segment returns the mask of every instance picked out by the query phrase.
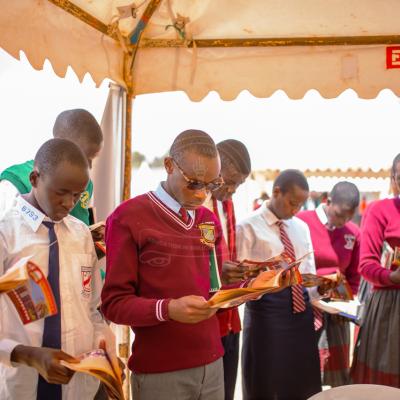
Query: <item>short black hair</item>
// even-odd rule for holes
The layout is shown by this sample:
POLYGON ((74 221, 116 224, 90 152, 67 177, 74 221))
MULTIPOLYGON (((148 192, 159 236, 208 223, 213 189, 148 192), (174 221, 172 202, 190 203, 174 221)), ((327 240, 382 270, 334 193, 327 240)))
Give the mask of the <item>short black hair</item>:
POLYGON ((224 166, 229 165, 233 165, 236 171, 246 176, 250 174, 251 170, 251 162, 249 153, 245 145, 241 142, 237 140, 232 139, 228 139, 220 142, 216 145, 221 159, 221 165, 224 166))
POLYGON ((55 138, 47 141, 41 146, 36 154, 34 161, 34 165, 38 170, 40 174, 48 174, 56 170, 57 166, 63 162, 67 162, 73 165, 76 165, 89 170, 89 165, 86 157, 81 149, 72 141, 64 139, 55 138))
POLYGON ((391 176, 394 177, 396 173, 396 169, 397 165, 400 161, 400 153, 396 155, 393 161, 391 171, 391 176))
POLYGON ((203 131, 191 129, 181 132, 175 139, 170 149, 169 154, 173 159, 179 163, 183 157, 186 152, 193 152, 199 155, 204 156, 208 158, 213 158, 218 156, 218 152, 215 143, 209 134, 203 131))
POLYGON ((360 198, 360 193, 356 185, 350 182, 346 181, 342 181, 334 185, 330 193, 330 197, 332 204, 336 204, 342 206, 348 207, 350 209, 354 209, 359 206, 360 198))
POLYGON ((288 169, 281 172, 275 180, 273 184, 273 188, 279 187, 282 193, 285 193, 291 190, 295 186, 297 186, 303 190, 309 191, 309 186, 306 178, 304 174, 300 170, 294 169, 288 169))
POLYGON ((70 140, 79 145, 83 141, 91 144, 100 145, 103 141, 103 134, 100 126, 92 114, 86 110, 82 109, 72 109, 70 110, 66 110, 60 113, 56 119, 53 128, 53 134, 54 138, 60 138, 70 140))

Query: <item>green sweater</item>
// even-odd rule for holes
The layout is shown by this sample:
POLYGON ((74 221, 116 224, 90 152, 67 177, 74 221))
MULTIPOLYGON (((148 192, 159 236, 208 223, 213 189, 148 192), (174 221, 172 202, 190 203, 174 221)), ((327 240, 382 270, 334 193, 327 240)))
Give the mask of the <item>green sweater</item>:
MULTIPOLYGON (((13 165, 5 170, 0 174, 0 180, 7 180, 15 186, 22 195, 30 192, 32 187, 29 179, 29 175, 33 169, 34 160, 30 160, 22 164, 13 165)), ((77 218, 89 226, 89 217, 88 206, 93 193, 93 184, 90 179, 89 182, 84 193, 82 193, 81 198, 73 209, 70 214, 77 218)))

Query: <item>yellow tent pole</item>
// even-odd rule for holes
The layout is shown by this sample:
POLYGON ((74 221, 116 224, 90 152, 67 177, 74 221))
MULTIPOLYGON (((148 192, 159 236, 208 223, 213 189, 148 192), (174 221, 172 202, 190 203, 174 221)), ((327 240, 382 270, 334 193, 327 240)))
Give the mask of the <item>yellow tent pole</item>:
MULTIPOLYGON (((125 53, 123 62, 124 68, 123 74, 126 87, 125 107, 124 108, 125 113, 124 118, 125 133, 124 140, 124 156, 123 177, 122 200, 124 201, 131 198, 131 187, 132 165, 132 106, 134 97, 133 93, 133 75, 131 66, 133 57, 133 54, 125 53)), ((118 346, 119 355, 124 361, 126 365, 125 372, 126 378, 123 385, 123 390, 125 399, 130 399, 130 383, 129 370, 127 366, 127 362, 129 357, 130 343, 130 326, 122 326, 122 339, 118 346)))
POLYGON ((117 33, 113 30, 113 26, 105 24, 95 17, 73 3, 68 0, 48 0, 49 2, 62 9, 66 12, 72 15, 102 33, 112 38, 117 41, 119 40, 117 33))
POLYGON ((381 45, 398 44, 400 41, 400 35, 367 35, 363 36, 346 36, 324 37, 303 37, 259 38, 233 38, 229 39, 225 38, 203 39, 201 38, 189 40, 175 39, 159 39, 143 38, 138 45, 141 48, 192 48, 195 44, 197 48, 227 48, 234 47, 238 48, 249 47, 269 47, 292 46, 354 46, 381 45))
POLYGON ((124 148, 125 146, 124 155, 124 168, 123 191, 123 201, 128 200, 131 196, 131 184, 132 162, 132 105, 134 96, 133 96, 132 92, 128 87, 126 94, 125 119, 125 133, 124 148))
MULTIPOLYGON (((132 124, 132 109, 133 97, 132 92, 129 88, 126 93, 125 110, 125 120, 124 161, 123 190, 123 201, 128 200, 131 196, 131 181, 132 159, 131 149, 132 147, 132 138, 131 134, 132 124)), ((125 373, 126 377, 123 386, 123 390, 125 399, 130 399, 130 387, 129 370, 127 366, 127 362, 129 357, 130 347, 130 328, 127 326, 122 326, 122 339, 118 347, 119 356, 123 359, 126 365, 125 373)))

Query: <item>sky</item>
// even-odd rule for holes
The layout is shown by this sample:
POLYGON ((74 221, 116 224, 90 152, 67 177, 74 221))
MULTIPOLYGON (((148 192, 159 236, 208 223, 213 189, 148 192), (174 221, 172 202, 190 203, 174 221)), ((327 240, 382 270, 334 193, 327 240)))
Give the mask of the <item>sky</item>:
MULTIPOLYGON (((165 154, 176 135, 187 128, 202 129, 209 133, 216 142, 229 138, 241 140, 246 144, 251 154, 253 169, 278 168, 333 168, 337 167, 388 168, 393 158, 399 150, 398 117, 400 113, 400 100, 389 90, 383 90, 376 100, 362 100, 350 89, 335 99, 325 100, 317 92, 311 89, 302 100, 290 100, 282 90, 267 99, 259 99, 243 91, 236 100, 228 102, 220 100, 218 93, 212 92, 202 102, 192 102, 181 92, 137 96, 133 105, 133 149, 142 153, 151 161, 155 157, 165 154)), ((0 49, 0 86, 1 125, 0 168, 32 158, 41 143, 51 137, 52 126, 58 113, 68 108, 87 108, 100 122, 107 96, 109 82, 103 82, 100 88, 96 88, 89 75, 81 84, 71 69, 64 78, 57 77, 52 70, 50 64, 46 61, 43 72, 34 70, 22 54, 19 62, 0 49)))

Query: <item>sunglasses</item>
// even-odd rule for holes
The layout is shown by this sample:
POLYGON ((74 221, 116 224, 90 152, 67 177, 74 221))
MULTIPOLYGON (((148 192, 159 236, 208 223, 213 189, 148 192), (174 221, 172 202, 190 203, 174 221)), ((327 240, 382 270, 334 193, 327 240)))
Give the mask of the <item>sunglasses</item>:
POLYGON ((185 180, 187 184, 187 186, 186 184, 187 189, 195 191, 198 190, 214 191, 220 188, 224 183, 223 179, 221 176, 216 179, 213 181, 208 183, 194 179, 188 177, 184 172, 177 162, 172 158, 173 163, 174 163, 181 174, 185 180))

